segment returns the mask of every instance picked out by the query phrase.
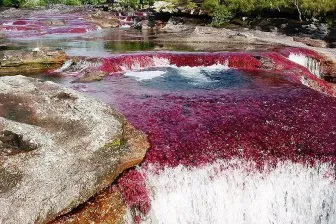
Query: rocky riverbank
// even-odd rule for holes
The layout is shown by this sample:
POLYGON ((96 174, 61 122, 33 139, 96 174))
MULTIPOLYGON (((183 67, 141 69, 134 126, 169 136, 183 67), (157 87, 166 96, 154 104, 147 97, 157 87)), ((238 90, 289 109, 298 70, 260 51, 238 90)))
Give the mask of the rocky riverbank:
POLYGON ((71 90, 50 82, 43 82, 36 79, 20 76, 0 77, 0 174, 2 181, 0 185, 0 223, 45 223, 69 211, 110 185, 117 176, 124 170, 141 162, 149 146, 145 135, 135 129, 116 111, 102 103, 71 90))

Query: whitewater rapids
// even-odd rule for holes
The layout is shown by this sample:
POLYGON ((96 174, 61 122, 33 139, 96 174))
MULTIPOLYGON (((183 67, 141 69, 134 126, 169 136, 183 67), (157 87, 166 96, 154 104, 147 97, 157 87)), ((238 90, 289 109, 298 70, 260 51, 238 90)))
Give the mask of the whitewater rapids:
MULTIPOLYGON (((229 162, 219 162, 198 168, 190 168, 180 165, 174 168, 166 168, 158 172, 151 168, 146 170, 142 168, 138 170, 147 176, 147 187, 149 191, 151 202, 151 209, 148 215, 144 218, 142 223, 154 223, 175 224, 190 223, 265 224, 273 223, 284 224, 306 224, 310 223, 329 224, 336 223, 336 186, 334 176, 334 169, 331 164, 323 164, 312 166, 289 162, 281 163, 275 168, 266 168, 262 171, 256 171, 253 163, 229 162)), ((126 222, 131 223, 129 217, 126 222)))

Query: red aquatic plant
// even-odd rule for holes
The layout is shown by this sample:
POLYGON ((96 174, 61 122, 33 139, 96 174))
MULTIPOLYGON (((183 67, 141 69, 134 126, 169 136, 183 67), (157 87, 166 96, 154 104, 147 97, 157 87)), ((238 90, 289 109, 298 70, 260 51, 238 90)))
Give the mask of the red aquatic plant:
POLYGON ((137 209, 139 211, 143 214, 145 215, 149 212, 150 208, 150 201, 146 187, 145 182, 145 178, 144 180, 143 174, 135 170, 130 170, 125 173, 118 181, 118 185, 124 198, 127 205, 131 208, 137 209))

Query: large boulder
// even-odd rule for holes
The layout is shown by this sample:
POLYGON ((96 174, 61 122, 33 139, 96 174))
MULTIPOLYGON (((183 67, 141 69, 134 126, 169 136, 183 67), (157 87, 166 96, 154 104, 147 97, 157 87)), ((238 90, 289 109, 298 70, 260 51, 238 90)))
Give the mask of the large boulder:
POLYGON ((113 109, 102 103, 54 83, 21 76, 0 77, 0 219, 0 223, 45 223, 52 220, 76 207, 107 187, 122 171, 141 162, 149 145, 144 135, 136 130, 119 114, 113 109))
POLYGON ((58 68, 68 59, 64 51, 60 50, 40 49, 37 48, 32 50, 8 50, 0 51, 0 75, 10 75, 30 73, 37 73, 58 68))

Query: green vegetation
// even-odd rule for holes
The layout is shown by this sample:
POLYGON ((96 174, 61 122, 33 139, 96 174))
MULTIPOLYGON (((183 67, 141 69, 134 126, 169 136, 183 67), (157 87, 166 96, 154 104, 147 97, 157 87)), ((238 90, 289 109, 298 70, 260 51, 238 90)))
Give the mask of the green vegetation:
MULTIPOLYGON (((114 5, 125 10, 133 9, 137 9, 149 7, 154 5, 154 10, 161 12, 176 12, 182 8, 186 10, 201 9, 213 17, 212 25, 217 26, 221 26, 236 16, 262 16, 266 13, 270 13, 275 12, 280 13, 284 12, 288 15, 291 15, 299 20, 318 18, 330 19, 330 15, 336 13, 336 0, 205 0, 201 3, 196 3, 192 0, 117 0, 119 1, 114 5)), ((70 5, 91 4, 95 5, 100 4, 105 4, 108 0, 0 0, 0 5, 15 7, 29 7, 42 6, 52 4, 65 4, 70 5)))
POLYGON ((285 12, 292 15, 300 20, 307 19, 317 18, 318 17, 326 19, 328 14, 336 13, 336 0, 268 0, 226 0, 222 1, 212 0, 204 0, 201 6, 203 9, 207 10, 208 13, 213 16, 212 24, 215 26, 220 26, 237 15, 247 15, 262 16, 266 12, 270 13, 271 12, 277 11, 278 13, 285 12))
POLYGON ((73 5, 92 4, 93 5, 103 4, 107 1, 105 0, 0 0, 0 6, 11 7, 20 7, 31 8, 39 6, 44 6, 52 4, 56 4, 73 5))
POLYGON ((217 27, 219 27, 224 24, 228 22, 229 22, 232 17, 232 13, 229 9, 229 8, 223 5, 218 5, 218 6, 214 8, 212 15, 213 17, 211 25, 217 27))

